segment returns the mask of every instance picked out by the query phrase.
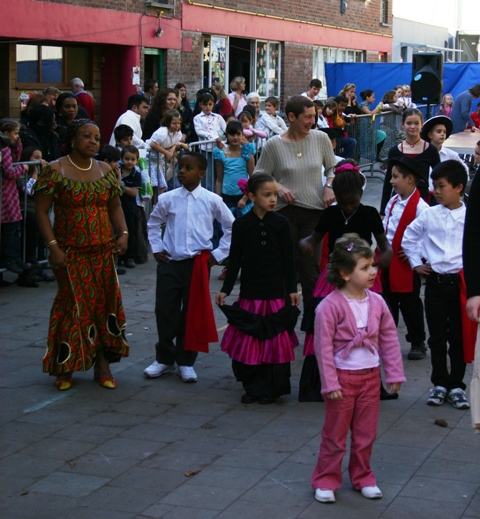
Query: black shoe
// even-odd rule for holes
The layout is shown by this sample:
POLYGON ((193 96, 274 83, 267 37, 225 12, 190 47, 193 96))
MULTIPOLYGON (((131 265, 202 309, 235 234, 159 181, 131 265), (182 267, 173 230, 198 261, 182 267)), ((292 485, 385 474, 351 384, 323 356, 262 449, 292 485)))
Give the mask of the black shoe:
POLYGON ((122 275, 126 274, 126 270, 125 269, 116 267, 117 276, 118 275, 122 275))
POLYGON ((135 268, 136 266, 135 262, 132 258, 125 260, 125 266, 128 268, 135 268))
POLYGON ((254 403, 258 401, 259 400, 258 397, 255 396, 247 392, 241 398, 241 403, 248 404, 254 403))
POLYGON ((48 274, 47 273, 45 270, 40 270, 42 271, 38 272, 34 279, 35 282, 39 282, 43 281, 50 282, 55 281, 55 277, 48 274))
POLYGON ((413 345, 412 344, 411 349, 407 356, 408 360, 420 360, 426 357, 426 348, 424 343, 420 343, 422 344, 413 345))
POLYGON ((393 400, 398 399, 399 396, 398 393, 392 394, 387 391, 383 386, 383 384, 381 384, 380 391, 380 400, 384 401, 385 400, 393 400))

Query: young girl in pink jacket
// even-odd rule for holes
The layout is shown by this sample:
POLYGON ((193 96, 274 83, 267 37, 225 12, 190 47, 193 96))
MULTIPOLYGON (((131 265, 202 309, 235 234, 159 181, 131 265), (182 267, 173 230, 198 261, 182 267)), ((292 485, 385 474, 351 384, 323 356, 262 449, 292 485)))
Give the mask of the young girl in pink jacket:
POLYGON ((373 252, 369 245, 355 233, 347 233, 337 240, 330 260, 327 281, 338 287, 317 306, 315 321, 314 348, 319 367, 326 414, 322 434, 319 457, 312 478, 312 485, 315 490, 315 500, 324 503, 335 502, 335 493, 342 485, 342 460, 345 454, 348 430, 351 429, 350 461, 348 469, 353 488, 361 492, 363 497, 371 499, 382 498, 382 493, 376 485, 375 476, 370 466, 371 453, 376 436, 380 401, 379 394, 379 361, 382 361, 388 389, 394 394, 405 380, 399 343, 395 324, 386 304, 381 296, 369 290, 375 281, 376 271, 373 265, 373 252))

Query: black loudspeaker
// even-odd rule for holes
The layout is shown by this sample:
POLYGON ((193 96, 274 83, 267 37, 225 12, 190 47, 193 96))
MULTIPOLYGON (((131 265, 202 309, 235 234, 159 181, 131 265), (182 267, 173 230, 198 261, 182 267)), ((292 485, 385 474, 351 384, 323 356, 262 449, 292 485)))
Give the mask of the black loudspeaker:
POLYGON ((432 104, 436 104, 441 103, 442 99, 443 81, 443 54, 439 52, 420 52, 413 54, 412 67, 412 79, 411 84, 412 100, 417 103, 432 104))

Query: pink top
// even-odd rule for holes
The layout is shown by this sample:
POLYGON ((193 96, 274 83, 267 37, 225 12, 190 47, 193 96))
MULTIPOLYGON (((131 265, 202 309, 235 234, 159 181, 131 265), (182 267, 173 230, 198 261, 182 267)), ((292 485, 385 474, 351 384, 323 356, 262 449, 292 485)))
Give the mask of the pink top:
POLYGON ((390 312, 385 302, 381 296, 369 291, 370 302, 368 312, 368 328, 360 331, 357 326, 356 319, 346 299, 339 290, 336 289, 330 294, 316 308, 314 347, 320 372, 323 394, 341 389, 334 360, 335 355, 339 353, 339 358, 346 359, 352 349, 362 346, 373 352, 377 351, 383 364, 386 384, 405 381, 401 354, 396 327, 390 312))
MULTIPOLYGON (((379 356, 377 350, 373 351, 362 345, 362 346, 351 349, 348 356, 344 359, 341 350, 334 354, 334 362, 337 369, 356 370, 372 368, 379 366, 379 356)), ((351 309, 355 319, 358 330, 366 330, 368 327, 368 313, 370 302, 369 293, 366 289, 366 297, 360 300, 348 298, 343 294, 351 309)))

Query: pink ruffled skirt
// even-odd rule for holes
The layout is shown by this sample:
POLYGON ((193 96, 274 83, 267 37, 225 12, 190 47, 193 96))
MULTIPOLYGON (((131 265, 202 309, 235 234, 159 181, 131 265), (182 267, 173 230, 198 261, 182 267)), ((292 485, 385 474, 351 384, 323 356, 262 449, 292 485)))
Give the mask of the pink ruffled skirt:
MULTIPOLYGON (((224 333, 221 344, 221 350, 227 353, 231 359, 250 365, 273 364, 280 364, 290 362, 294 360, 294 354, 293 350, 299 343, 295 332, 291 333, 287 330, 281 332, 273 338, 262 341, 237 329, 234 325, 229 325, 224 333)), ((240 308, 252 313, 263 316, 275 313, 285 305, 285 299, 261 300, 255 300, 240 298, 238 300, 240 308)))

